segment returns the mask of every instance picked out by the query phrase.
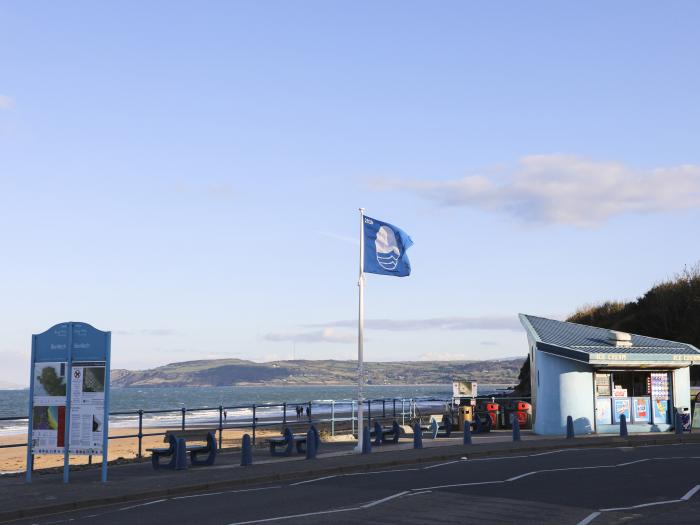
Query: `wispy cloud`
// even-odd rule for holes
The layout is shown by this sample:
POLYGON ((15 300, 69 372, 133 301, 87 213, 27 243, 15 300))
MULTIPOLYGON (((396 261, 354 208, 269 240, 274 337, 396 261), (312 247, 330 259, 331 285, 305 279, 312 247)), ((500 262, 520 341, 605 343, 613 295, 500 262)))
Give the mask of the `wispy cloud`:
POLYGON ((266 334, 265 339, 269 341, 284 342, 293 342, 316 343, 324 342, 333 343, 351 343, 356 341, 356 336, 352 333, 338 331, 331 328, 325 328, 321 330, 306 332, 277 332, 266 334))
POLYGON ((126 330, 118 330, 114 332, 116 335, 135 336, 133 335, 148 336, 156 336, 156 337, 177 335, 177 331, 173 329, 165 328, 144 328, 146 329, 126 330))
POLYGON ((341 235, 323 231, 319 231, 318 233, 323 236, 327 237, 344 242, 356 245, 359 245, 359 239, 341 235))
POLYGON ((0 110, 10 110, 14 108, 15 106, 15 101, 11 97, 0 94, 0 110))
MULTIPOLYGON (((365 328, 372 330, 401 331, 444 330, 511 330, 518 331, 523 330, 516 316, 464 317, 454 316, 456 317, 440 317, 420 319, 399 320, 395 319, 371 319, 365 320, 365 328)), ((306 325, 314 328, 353 327, 357 326, 357 320, 341 320, 325 323, 306 325)))
POLYGON ((376 179, 369 184, 374 190, 401 189, 413 192, 442 206, 463 206, 504 213, 528 222, 566 224, 578 227, 594 227, 616 216, 629 213, 661 213, 700 207, 700 165, 684 165, 644 170, 635 169, 615 161, 595 161, 572 155, 529 155, 520 159, 515 169, 501 179, 479 175, 470 175, 458 180, 436 181, 376 179))

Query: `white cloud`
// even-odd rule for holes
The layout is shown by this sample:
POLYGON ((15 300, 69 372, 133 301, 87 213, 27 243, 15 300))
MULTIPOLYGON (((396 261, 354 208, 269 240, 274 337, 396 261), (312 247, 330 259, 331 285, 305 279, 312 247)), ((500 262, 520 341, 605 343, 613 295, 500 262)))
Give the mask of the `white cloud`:
POLYGON ((0 94, 0 110, 10 110, 14 108, 15 106, 15 100, 10 97, 0 94))
POLYGON ((265 339, 271 341, 281 342, 285 341, 290 342, 319 343, 319 342, 340 343, 351 343, 356 341, 356 336, 352 333, 340 332, 331 328, 325 328, 317 331, 296 333, 288 332, 278 332, 266 334, 265 339))
POLYGON ((504 213, 531 222, 566 224, 582 227, 596 226, 616 216, 629 213, 656 213, 676 211, 700 207, 700 165, 684 165, 646 170, 638 170, 613 161, 595 161, 571 155, 528 155, 520 159, 515 169, 501 181, 481 175, 472 175, 456 180, 435 182, 427 181, 375 180, 371 186, 375 189, 405 189, 445 206, 463 206, 504 213))
MULTIPOLYGON (((433 318, 400 320, 392 319, 371 319, 365 320, 365 328, 371 330, 402 331, 443 330, 508 330, 521 331, 522 327, 517 316, 464 317, 455 316, 451 317, 437 317, 433 318)), ((357 325, 357 320, 341 320, 320 324, 308 325, 314 327, 352 327, 357 325)))
POLYGON ((418 361, 470 361, 466 354, 462 353, 438 352, 428 352, 419 356, 418 361))
POLYGON ((134 335, 147 336, 155 336, 159 337, 164 336, 172 336, 177 334, 176 330, 168 328, 144 328, 146 329, 130 330, 120 330, 114 331, 115 335, 130 336, 134 335))

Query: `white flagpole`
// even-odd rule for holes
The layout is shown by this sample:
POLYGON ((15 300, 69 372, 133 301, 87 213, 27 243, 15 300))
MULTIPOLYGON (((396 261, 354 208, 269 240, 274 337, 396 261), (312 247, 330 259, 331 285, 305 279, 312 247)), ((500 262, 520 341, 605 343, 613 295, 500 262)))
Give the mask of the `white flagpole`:
POLYGON ((358 286, 359 290, 358 325, 358 393, 357 397, 358 443, 355 452, 362 452, 362 439, 364 426, 363 417, 363 386, 364 378, 363 355, 364 323, 364 284, 365 284, 364 271, 364 208, 359 208, 360 216, 360 250, 358 286))

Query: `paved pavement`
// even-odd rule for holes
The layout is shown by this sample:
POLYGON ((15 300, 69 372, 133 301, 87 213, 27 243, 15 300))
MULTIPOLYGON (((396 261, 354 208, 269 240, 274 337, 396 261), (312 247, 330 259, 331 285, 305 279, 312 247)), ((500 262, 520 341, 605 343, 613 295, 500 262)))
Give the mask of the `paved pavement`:
POLYGON ((234 467, 229 456, 220 466, 177 472, 151 472, 147 464, 112 468, 112 481, 106 485, 99 484, 96 471, 75 473, 72 485, 64 486, 52 474, 27 487, 18 480, 0 480, 2 509, 39 507, 52 501, 55 512, 62 501, 70 512, 17 522, 46 524, 66 521, 112 523, 197 523, 201 525, 251 522, 320 523, 351 523, 378 519, 385 523, 422 523, 471 517, 487 523, 583 523, 615 523, 631 518, 653 521, 697 522, 700 507, 700 467, 700 436, 685 436, 682 444, 673 436, 637 436, 625 441, 616 437, 548 440, 526 435, 521 443, 501 442, 495 434, 492 441, 465 447, 441 440, 424 450, 398 450, 387 447, 369 456, 355 456, 340 448, 315 461, 276 461, 247 468, 234 467), (75 504, 102 505, 76 511, 75 504), (109 498, 120 498, 124 501, 108 507, 109 498))

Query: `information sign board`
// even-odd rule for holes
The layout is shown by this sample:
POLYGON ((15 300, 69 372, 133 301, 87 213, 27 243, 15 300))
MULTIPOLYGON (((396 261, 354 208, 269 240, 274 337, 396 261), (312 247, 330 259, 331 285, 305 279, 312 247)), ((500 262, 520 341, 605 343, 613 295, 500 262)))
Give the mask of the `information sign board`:
POLYGON ((27 480, 31 481, 34 454, 64 454, 64 482, 69 480, 69 454, 102 455, 102 480, 106 482, 108 450, 108 418, 111 333, 98 330, 86 323, 78 322, 59 323, 45 332, 32 336, 32 345, 27 452, 27 480))

